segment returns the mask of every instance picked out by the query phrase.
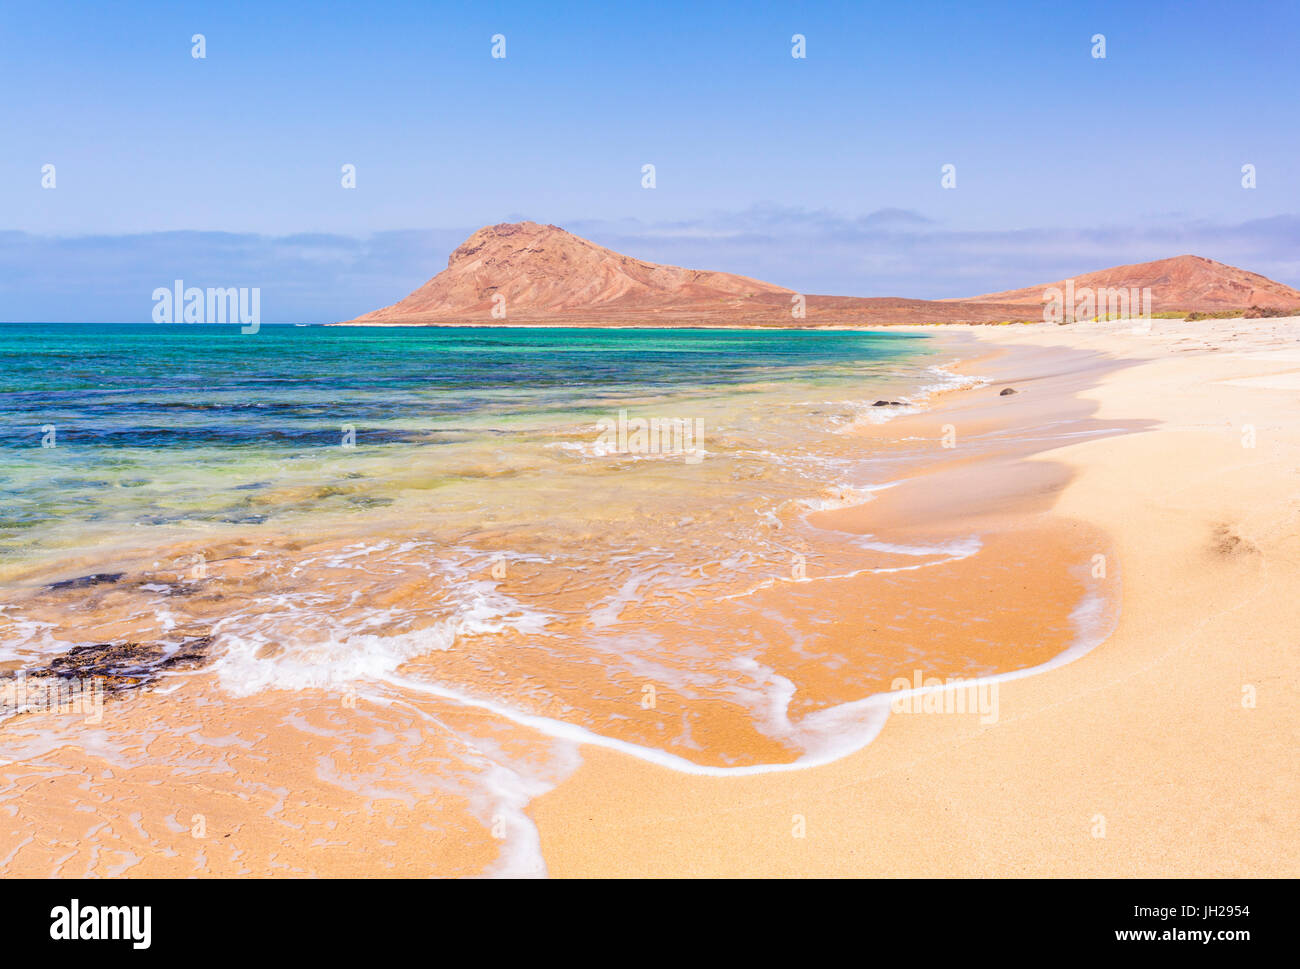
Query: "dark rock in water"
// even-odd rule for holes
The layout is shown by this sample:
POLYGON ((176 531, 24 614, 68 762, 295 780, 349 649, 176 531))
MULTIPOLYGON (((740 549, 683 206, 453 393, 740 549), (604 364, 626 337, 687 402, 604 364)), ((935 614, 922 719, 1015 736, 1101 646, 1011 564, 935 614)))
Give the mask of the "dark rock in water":
POLYGON ((1017 392, 1014 388, 1007 387, 1000 392, 999 396, 1004 396, 1016 394, 1017 392))
POLYGON ((903 406, 903 403, 899 401, 895 401, 877 400, 872 406, 878 407, 883 406, 903 406))
POLYGON ((52 590, 85 588, 97 585, 114 583, 121 579, 125 573, 99 573, 61 581, 50 584, 48 588, 52 590))
POLYGON ((31 668, 24 671, 26 678, 92 679, 100 678, 105 692, 113 693, 150 684, 164 671, 197 668, 207 664, 212 640, 209 635, 188 640, 169 652, 167 647, 158 643, 109 643, 80 646, 52 659, 47 666, 31 668))

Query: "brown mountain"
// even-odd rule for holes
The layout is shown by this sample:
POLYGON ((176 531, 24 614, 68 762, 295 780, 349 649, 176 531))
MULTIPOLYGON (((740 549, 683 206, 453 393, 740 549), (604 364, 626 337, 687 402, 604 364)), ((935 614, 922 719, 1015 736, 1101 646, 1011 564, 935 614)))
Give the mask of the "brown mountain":
MULTIPOLYGON (((1243 309, 1253 306, 1292 309, 1300 306, 1300 291, 1257 274, 1195 255, 1182 255, 1152 262, 1115 267, 1072 277, 1076 289, 1137 289, 1150 288, 1153 307, 1156 312, 1178 310, 1215 311, 1243 309)), ((1044 289, 1052 287, 1065 288, 1065 280, 1054 283, 995 293, 961 300, 965 303, 992 303, 1036 307, 1042 307, 1044 289)))
MULTIPOLYGON (((945 322, 990 322, 1041 319, 1044 290, 1042 286, 962 300, 805 296, 803 317, 792 314, 801 297, 792 290, 738 275, 655 264, 617 253, 551 225, 523 222, 498 224, 478 230, 450 255, 447 268, 401 301, 348 322, 363 324, 513 323, 596 325, 873 325, 945 322)), ((1152 287, 1155 309, 1236 309, 1253 305, 1300 306, 1300 293, 1263 277, 1197 257, 1185 256, 1076 277, 1076 286, 1152 287)))
POLYGON ((704 312, 714 309, 742 311, 746 302, 757 297, 789 300, 792 291, 741 276, 655 264, 613 252, 555 226, 526 222, 492 225, 477 231, 450 255, 447 268, 397 304, 360 317, 356 322, 394 322, 438 320, 491 320, 495 296, 503 297, 509 320, 550 319, 573 316, 620 317, 627 313, 674 309, 687 312, 704 312))

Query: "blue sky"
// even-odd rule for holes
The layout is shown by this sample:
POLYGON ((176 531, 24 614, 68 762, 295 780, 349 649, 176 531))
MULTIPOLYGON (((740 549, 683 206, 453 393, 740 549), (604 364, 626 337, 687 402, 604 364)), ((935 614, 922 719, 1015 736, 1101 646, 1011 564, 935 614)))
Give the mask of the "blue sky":
POLYGON ((1296 125, 1300 4, 1183 2, 1159 3, 479 4, 230 3, 4 4, 0 18, 0 319, 148 319, 151 290, 179 276, 194 285, 262 286, 265 319, 341 319, 398 299, 444 266, 448 250, 481 224, 525 218, 554 223, 643 258, 745 273, 809 292, 946 297, 1032 284, 1109 265, 1193 251, 1300 285, 1300 126, 1296 125), (807 59, 790 57, 792 34, 807 36, 807 59), (342 164, 357 166, 357 189, 340 187, 342 164), (940 188, 941 165, 956 165, 957 188, 940 188), (1240 167, 1256 165, 1258 188, 1242 189, 1240 167), (656 165, 657 187, 641 188, 641 165, 656 165), (1091 57, 1092 34, 1106 34, 1106 59, 1091 57), (43 164, 56 165, 57 188, 41 189, 43 164), (191 57, 192 34, 205 34, 207 58, 191 57), (491 36, 505 34, 507 57, 491 58, 491 36))

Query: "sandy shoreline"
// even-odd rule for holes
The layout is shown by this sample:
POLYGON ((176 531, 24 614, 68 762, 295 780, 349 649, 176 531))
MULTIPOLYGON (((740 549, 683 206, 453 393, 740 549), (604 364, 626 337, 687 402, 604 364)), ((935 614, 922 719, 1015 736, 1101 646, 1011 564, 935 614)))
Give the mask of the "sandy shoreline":
MULTIPOLYGON (((953 327, 997 348, 1071 348, 1125 358, 1128 365, 1104 374, 1081 396, 1095 405, 1098 421, 1151 421, 1149 428, 1070 444, 1024 462, 1065 466, 1067 476, 1043 475, 1040 496, 1055 514, 1103 532, 1115 546, 1106 574, 1122 578, 1122 610, 1112 636, 1084 657, 1049 672, 1001 684, 998 722, 984 725, 976 714, 893 715, 871 745, 834 763, 798 772, 736 778, 685 776, 604 750, 583 748, 583 766, 531 806, 549 871, 554 876, 615 875, 1099 875, 1296 875, 1299 871, 1294 760, 1300 729, 1292 703, 1297 687, 1296 469, 1300 464, 1299 405, 1292 393, 1300 367, 1297 320, 1200 322, 1154 321, 1146 332, 1129 322, 1086 326, 953 327)), ((1034 399, 1026 374, 999 372, 1001 377, 1034 399)), ((1004 514, 1009 508, 995 501, 980 514, 1004 514)))
MULTIPOLYGON (((818 582, 782 584, 769 594, 795 612, 833 601, 836 619, 791 651, 755 596, 754 628, 799 687, 786 712, 808 741, 831 743, 798 766, 733 735, 731 721, 717 721, 718 738, 743 745, 758 769, 692 768, 656 751, 571 732, 537 783, 509 780, 502 818, 438 782, 462 730, 527 760, 573 718, 560 707, 553 717, 507 717, 427 691, 392 691, 431 658, 347 694, 319 688, 231 697, 204 671, 109 702, 103 725, 42 740, 39 721, 16 725, 4 764, 11 847, 0 866, 7 875, 462 875, 543 870, 553 876, 1150 875, 1297 874, 1294 755, 1300 735, 1289 701, 1296 691, 1296 553, 1300 319, 1192 323, 1156 321, 1146 334, 1131 325, 917 328, 946 342, 941 355, 990 383, 936 394, 924 409, 849 432, 896 483, 862 503, 810 513, 809 522, 898 546, 931 546, 979 535, 979 553, 889 577, 834 575, 834 595, 818 582), (1027 676, 999 676, 993 705, 945 713, 932 690, 885 719, 879 698, 890 682, 865 682, 852 660, 872 652, 927 656, 930 672, 1036 670, 1027 676)), ((227 595, 260 582, 239 559, 213 559, 227 595)), ((486 653, 468 646, 432 657, 432 684, 458 662, 492 665, 486 653)), ((640 710, 641 679, 614 700, 640 710)), ((668 714, 690 701, 664 688, 660 703, 668 714)), ((396 600, 429 592, 409 582, 386 592, 396 600)), ((712 604, 694 601, 690 620, 702 630, 712 604)), ((538 650, 532 660, 552 671, 561 658, 538 650)), ((717 753, 705 733, 699 758, 717 753)))

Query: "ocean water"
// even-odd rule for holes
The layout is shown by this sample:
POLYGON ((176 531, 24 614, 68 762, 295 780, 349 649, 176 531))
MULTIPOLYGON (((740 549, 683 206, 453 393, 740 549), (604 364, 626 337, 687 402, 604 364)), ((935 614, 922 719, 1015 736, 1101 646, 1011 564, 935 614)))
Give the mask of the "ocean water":
POLYGON ((625 409, 631 417, 703 420, 705 450, 722 451, 813 436, 860 417, 872 391, 909 377, 928 354, 925 338, 905 333, 475 328, 377 328, 269 326, 245 336, 235 326, 0 323, 0 489, 5 507, 0 529, 0 564, 117 539, 143 528, 167 537, 196 529, 298 528, 316 519, 345 520, 422 492, 432 500, 419 508, 438 517, 443 506, 507 515, 521 493, 599 450, 595 425, 625 409))
MULTIPOLYGON (((541 862, 523 806, 574 765, 581 744, 605 744, 688 772, 728 774, 797 767, 829 760, 869 738, 883 721, 880 681, 901 668, 927 667, 923 637, 899 651, 839 646, 864 576, 892 584, 978 553, 978 535, 909 548, 815 527, 811 512, 864 503, 898 471, 899 452, 875 453, 853 429, 922 409, 932 393, 960 384, 931 340, 914 334, 845 331, 270 327, 246 336, 235 326, 0 324, 0 579, 0 663, 17 670, 87 643, 151 643, 168 652, 200 639, 212 644, 204 672, 176 674, 166 690, 193 698, 150 721, 151 743, 169 734, 194 768, 195 709, 220 710, 231 736, 248 737, 270 696, 284 736, 331 748, 351 766, 323 759, 312 781, 361 800, 399 797, 447 805, 446 830, 506 822, 516 834, 499 850, 498 871, 533 872, 541 862), (57 584, 89 575, 106 577, 92 584, 57 584)), ((241 768, 238 745, 212 752, 213 777, 264 773, 251 739, 241 768)), ((124 719, 96 740, 121 760, 141 742, 124 719)), ((60 735, 37 731, 18 744, 27 755, 57 747, 60 735)))

